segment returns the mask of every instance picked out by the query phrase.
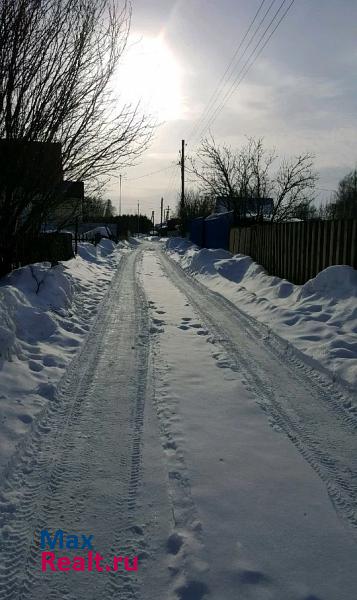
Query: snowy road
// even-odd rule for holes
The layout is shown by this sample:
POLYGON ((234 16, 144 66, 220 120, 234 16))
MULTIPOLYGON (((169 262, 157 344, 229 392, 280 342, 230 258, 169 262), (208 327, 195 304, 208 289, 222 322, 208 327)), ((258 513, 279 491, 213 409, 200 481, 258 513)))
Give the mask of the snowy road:
POLYGON ((356 558, 357 493, 356 418, 347 410, 349 397, 307 366, 267 331, 228 302, 191 279, 154 243, 146 243, 124 256, 86 342, 61 383, 57 401, 51 405, 9 467, 0 506, 1 525, 0 598, 6 600, 46 599, 199 600, 206 597, 215 600, 355 600, 357 585, 356 558), (139 556, 139 571, 75 572, 42 572, 39 534, 42 529, 94 536, 94 546, 111 566, 113 555, 139 556))

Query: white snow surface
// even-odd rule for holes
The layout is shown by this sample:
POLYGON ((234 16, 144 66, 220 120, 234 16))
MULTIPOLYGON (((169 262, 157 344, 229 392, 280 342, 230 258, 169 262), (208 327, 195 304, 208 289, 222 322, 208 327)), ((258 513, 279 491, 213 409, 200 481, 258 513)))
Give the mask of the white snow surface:
POLYGON ((98 234, 102 236, 107 239, 111 234, 110 230, 107 227, 103 226, 99 226, 85 232, 84 235, 89 239, 93 239, 93 241, 98 234))
MULTIPOLYGON (((95 249, 89 244, 80 246, 81 258, 51 270, 46 264, 32 267, 38 280, 48 274, 39 291, 29 268, 24 269, 24 282, 12 286, 21 299, 15 307, 31 306, 31 319, 16 319, 16 311, 7 310, 9 359, 3 362, 1 389, 8 389, 1 406, 13 406, 10 424, 30 428, 23 414, 38 422, 6 474, 0 500, 0 600, 51 598, 73 600, 78 598, 140 600, 356 600, 357 520, 355 439, 357 420, 336 382, 301 361, 297 352, 285 352, 286 343, 270 344, 264 327, 194 279, 198 276, 205 285, 229 281, 217 273, 217 263, 227 265, 233 257, 224 251, 215 251, 216 263, 183 241, 169 242, 171 255, 188 269, 196 261, 190 277, 162 251, 162 245, 145 241, 126 252, 127 244, 105 257, 112 248, 107 241, 95 249), (95 548, 105 559, 108 573, 41 572, 38 535, 41 528, 93 535, 95 548), (140 557, 137 573, 109 572, 113 554, 140 557), (76 353, 55 393, 54 385, 64 367, 45 365, 45 356, 65 362, 76 353), (39 337, 29 324, 37 310, 43 316, 43 337, 39 337), (28 368, 30 360, 41 369, 28 368), (109 281, 109 291, 99 303, 109 281)), ((10 448, 9 431, 17 441, 23 431, 2 427, 10 448)), ((0 293, 16 277, 16 272, 5 281, 0 293)))
POLYGON ((7 464, 22 436, 27 433, 33 421, 47 403, 56 401, 56 385, 68 364, 81 345, 97 311, 98 306, 111 280, 123 251, 131 246, 128 242, 121 242, 116 246, 111 240, 103 239, 97 246, 87 243, 79 243, 77 257, 51 268, 50 263, 40 263, 19 268, 0 280, 0 407, 1 411, 0 430, 0 471, 7 464))
MULTIPOLYGON (((209 322, 203 322, 205 299, 203 290, 195 306, 177 285, 181 279, 152 252, 145 252, 141 276, 152 314, 152 334, 154 338, 155 400, 169 476, 168 484, 174 521, 167 545, 168 552, 154 564, 168 564, 172 574, 171 585, 175 592, 167 598, 227 600, 238 598, 245 600, 319 600, 352 599, 351 558, 357 557, 355 542, 346 532, 329 499, 322 483, 282 430, 294 422, 292 405, 303 406, 310 390, 298 385, 278 361, 267 366, 271 382, 264 375, 255 393, 247 369, 232 363, 231 357, 221 345, 225 336, 221 311, 209 313, 219 328, 214 334, 209 322), (281 384, 281 393, 293 397, 286 422, 276 420, 278 414, 271 414, 267 398, 269 386, 281 384)), ((192 249, 180 255, 187 264, 194 263, 192 271, 204 273, 202 281, 215 271, 210 251, 192 249)), ((334 426, 333 420, 325 423, 325 409, 317 406, 311 394, 309 400, 314 418, 320 422, 320 436, 334 426)), ((146 590, 148 600, 164 597, 159 581, 148 570, 146 590)), ((243 357, 250 346, 243 325, 232 321, 231 327, 242 331, 240 346, 243 357)), ((262 366, 261 343, 254 342, 257 373, 262 366)), ((143 491, 146 498, 156 470, 149 464, 150 477, 143 491)), ((222 263, 232 256, 218 249, 212 253, 222 263)), ((177 258, 188 243, 168 241, 168 247, 178 247, 177 258)), ((306 429, 310 425, 308 411, 298 419, 306 429)), ((155 505, 159 513, 165 511, 156 493, 155 505)), ((312 440, 322 452, 316 432, 312 440)), ((196 289, 187 282, 187 289, 196 289)), ((166 469, 156 467, 157 472, 166 469)))
POLYGON ((249 257, 241 254, 233 255, 229 252, 221 249, 202 249, 181 238, 173 238, 166 241, 166 249, 171 258, 178 262, 184 270, 206 286, 222 295, 247 314, 265 324, 276 334, 289 342, 317 367, 328 370, 334 379, 338 379, 350 386, 357 387, 357 271, 349 266, 342 265, 330 266, 303 285, 295 285, 284 279, 268 275, 264 268, 249 257))

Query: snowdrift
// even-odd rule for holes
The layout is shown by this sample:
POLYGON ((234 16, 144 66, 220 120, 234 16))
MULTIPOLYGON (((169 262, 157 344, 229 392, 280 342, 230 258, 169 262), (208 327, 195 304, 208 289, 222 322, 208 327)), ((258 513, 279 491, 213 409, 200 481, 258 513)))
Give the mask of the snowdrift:
POLYGON ((303 285, 295 285, 286 280, 268 275, 264 268, 245 255, 234 255, 223 250, 201 249, 180 238, 170 238, 166 244, 166 252, 188 272, 206 286, 221 294, 250 316, 267 325, 274 333, 287 340, 307 357, 311 357, 336 377, 353 386, 357 385, 357 271, 351 267, 342 265, 329 267, 303 285))
POLYGON ((51 268, 50 263, 40 263, 19 268, 0 280, 0 470, 7 463, 17 444, 20 436, 26 432, 34 419, 48 401, 56 401, 56 385, 67 365, 80 346, 96 313, 99 304, 112 278, 123 251, 130 248, 130 244, 124 242, 116 247, 112 241, 104 238, 97 246, 87 243, 78 244, 78 257, 51 268))

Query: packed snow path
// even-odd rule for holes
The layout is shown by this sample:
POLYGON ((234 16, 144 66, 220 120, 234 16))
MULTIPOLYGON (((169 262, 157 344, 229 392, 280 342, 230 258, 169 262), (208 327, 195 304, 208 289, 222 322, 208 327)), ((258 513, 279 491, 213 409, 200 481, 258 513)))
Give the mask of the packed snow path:
MULTIPOLYGON (((183 600, 235 600, 355 600, 357 585, 356 559, 357 489, 356 420, 348 409, 350 398, 321 375, 305 365, 293 352, 223 298, 201 286, 168 259, 157 243, 147 243, 123 257, 88 339, 60 385, 57 401, 45 412, 7 470, 1 505, 0 599, 58 599, 183 600), (39 533, 42 529, 94 536, 94 544, 109 566, 113 556, 139 556, 138 572, 41 572, 39 533)), ((80 554, 73 551, 55 551, 60 555, 80 554)))

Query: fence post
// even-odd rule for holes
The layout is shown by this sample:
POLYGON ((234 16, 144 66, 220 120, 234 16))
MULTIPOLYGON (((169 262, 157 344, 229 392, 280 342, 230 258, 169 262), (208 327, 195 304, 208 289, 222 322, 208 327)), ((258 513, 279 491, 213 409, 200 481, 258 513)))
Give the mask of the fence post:
POLYGON ((287 223, 284 223, 283 226, 283 278, 287 280, 288 274, 288 236, 287 227, 288 227, 287 223))
POLYGON ((76 217, 75 222, 75 255, 77 255, 78 251, 78 217, 76 217))
POLYGON ((343 264, 343 249, 341 233, 342 221, 340 220, 336 223, 337 225, 336 248, 335 259, 335 264, 343 264))
POLYGON ((351 247, 350 264, 355 268, 357 268, 356 246, 357 242, 356 237, 357 224, 357 220, 355 219, 354 218, 352 226, 351 241, 351 247))
POLYGON ((277 239, 277 227, 276 223, 272 223, 273 247, 273 257, 274 273, 276 274, 278 270, 278 258, 277 239))
POLYGON ((343 229, 342 233, 343 245, 342 258, 342 262, 344 265, 347 264, 347 251, 349 235, 349 221, 345 219, 343 222, 343 229))
POLYGON ((332 220, 330 230, 329 249, 329 253, 328 262, 326 266, 331 266, 329 265, 337 264, 338 258, 338 252, 336 246, 336 244, 334 244, 336 233, 335 222, 333 221, 332 220))
POLYGON ((287 260, 286 279, 290 280, 293 262, 292 241, 293 223, 287 223, 287 235, 289 251, 288 253, 287 260))
POLYGON ((300 278, 300 282, 301 284, 305 282, 306 281, 307 265, 307 244, 308 236, 307 227, 307 223, 304 221, 302 224, 301 248, 301 261, 300 278))

